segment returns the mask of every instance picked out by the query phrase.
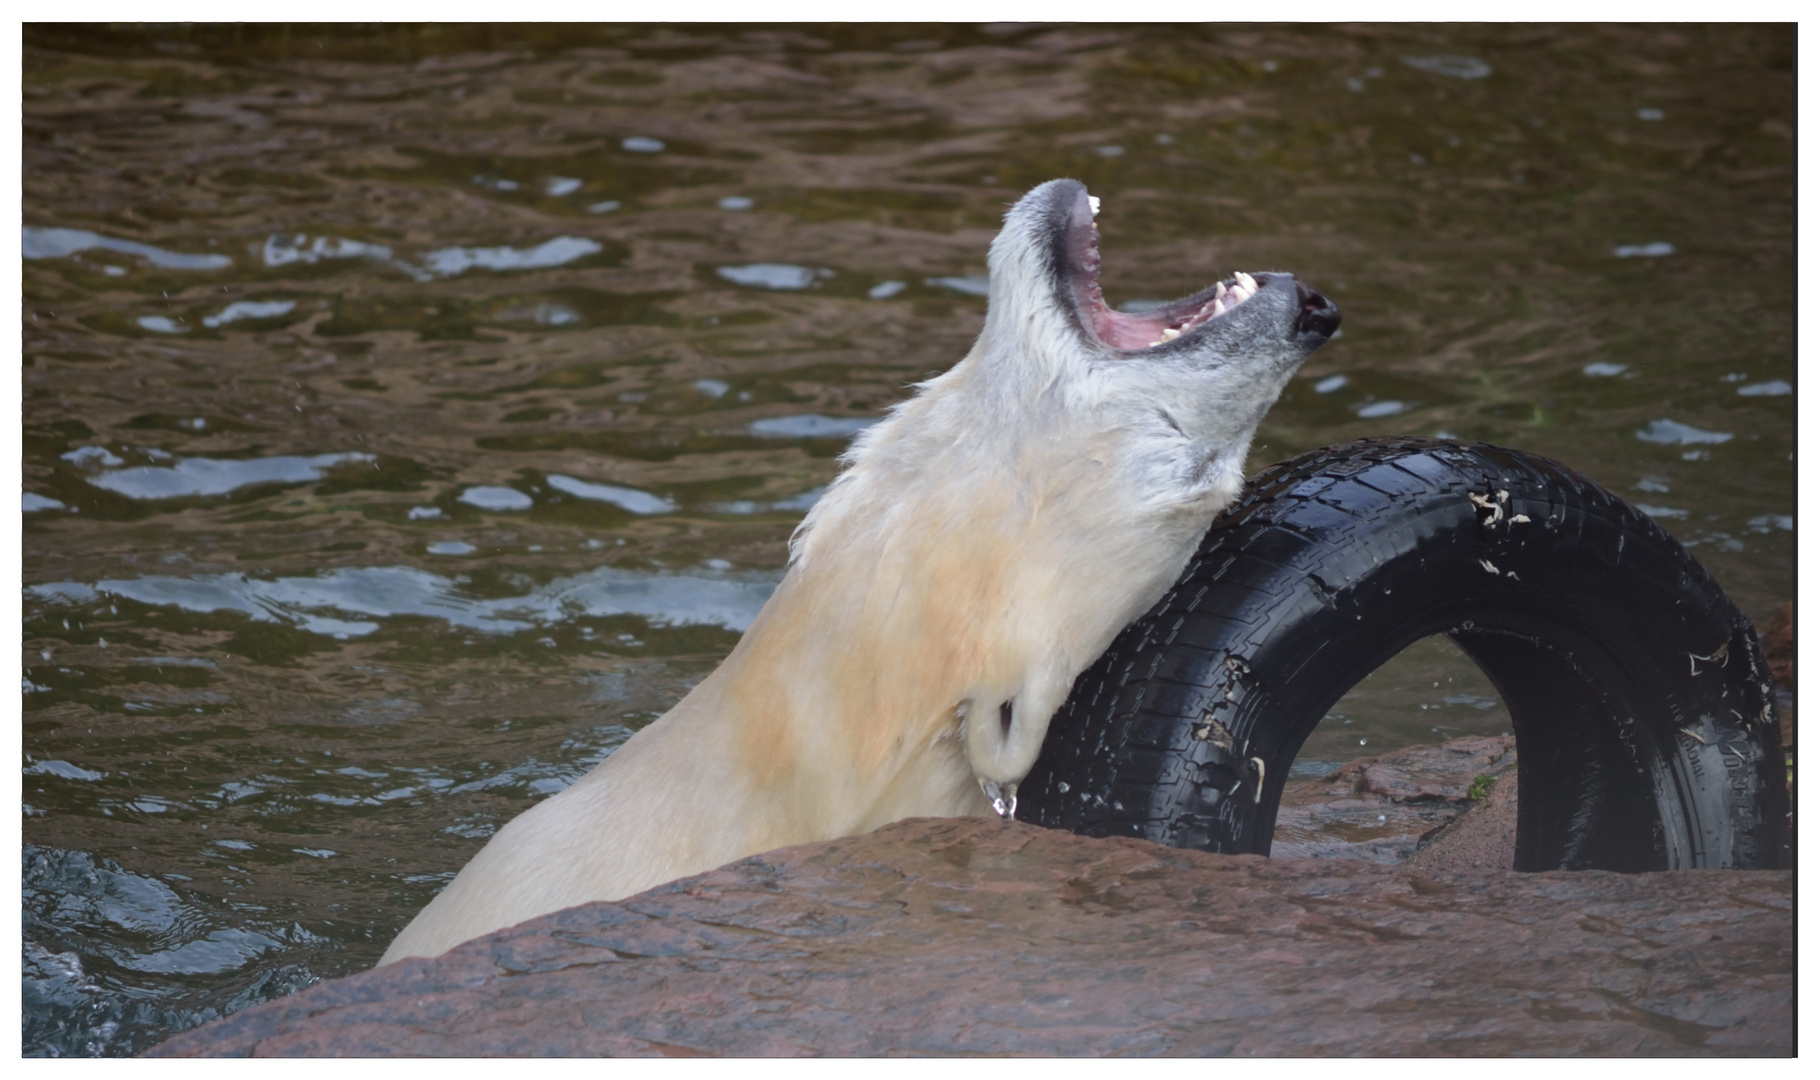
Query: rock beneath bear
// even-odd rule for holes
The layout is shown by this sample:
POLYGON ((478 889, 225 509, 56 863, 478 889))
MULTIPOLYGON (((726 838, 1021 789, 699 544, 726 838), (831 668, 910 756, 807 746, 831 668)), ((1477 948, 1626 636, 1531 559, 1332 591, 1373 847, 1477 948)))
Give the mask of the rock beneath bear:
POLYGON ((1170 849, 1135 839, 1093 839, 997 819, 916 819, 860 836, 769 852, 625 900, 566 909, 467 943, 434 960, 407 960, 256 1007, 164 1042, 153 1055, 1386 1055, 1786 1055, 1793 1049, 1791 872, 1517 873, 1502 868, 1422 874, 1354 860, 1270 859, 1170 849))

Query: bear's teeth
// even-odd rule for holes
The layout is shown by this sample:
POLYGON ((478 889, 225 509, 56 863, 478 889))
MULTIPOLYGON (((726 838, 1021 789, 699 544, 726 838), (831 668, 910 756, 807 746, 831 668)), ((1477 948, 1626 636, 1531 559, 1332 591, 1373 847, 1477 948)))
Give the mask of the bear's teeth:
POLYGON ((1088 199, 1090 206, 1091 213, 1095 216, 1099 213, 1101 202, 1100 197, 1089 195, 1088 199))
POLYGON ((1181 330, 1174 328, 1164 328, 1161 333, 1161 340, 1166 341, 1173 340, 1181 335, 1181 330))

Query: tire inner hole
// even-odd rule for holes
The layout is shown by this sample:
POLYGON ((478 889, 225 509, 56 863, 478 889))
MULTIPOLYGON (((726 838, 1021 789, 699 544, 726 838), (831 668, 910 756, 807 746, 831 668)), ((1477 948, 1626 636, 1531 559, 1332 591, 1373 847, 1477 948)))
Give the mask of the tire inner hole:
POLYGON ((1272 842, 1273 856, 1313 855, 1360 858, 1383 862, 1397 861, 1412 841, 1403 838, 1423 830, 1417 819, 1434 810, 1451 817, 1452 809, 1438 802, 1429 807, 1414 799, 1405 807, 1383 808, 1382 797, 1366 791, 1351 799, 1337 793, 1341 784, 1326 780, 1357 759, 1473 736, 1509 736, 1512 731, 1510 714, 1502 699, 1478 666, 1445 636, 1434 635, 1416 641, 1352 687, 1327 713, 1303 745, 1291 767, 1272 842))

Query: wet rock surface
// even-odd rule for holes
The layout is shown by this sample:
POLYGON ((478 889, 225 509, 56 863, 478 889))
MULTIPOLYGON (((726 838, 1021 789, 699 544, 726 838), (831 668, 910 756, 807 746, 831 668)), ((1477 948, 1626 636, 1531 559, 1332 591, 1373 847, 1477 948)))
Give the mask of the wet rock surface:
POLYGON ((568 909, 471 942, 435 960, 413 960, 327 983, 173 1038, 154 1055, 900 1055, 904 1054, 1179 1055, 1787 1054, 1792 1050, 1792 874, 1787 872, 1517 873, 1502 869, 1423 872, 1347 859, 1268 859, 1175 850, 1132 839, 1093 839, 989 819, 914 819, 862 836, 771 852, 625 900, 568 909))
MULTIPOLYGON (((1475 784, 1481 777, 1496 778, 1514 769, 1516 758, 1514 737, 1466 737, 1356 759, 1317 779, 1290 780, 1280 802, 1271 854, 1278 858, 1351 858, 1392 865, 1412 857, 1425 840, 1433 839, 1475 805, 1475 784)), ((1514 860, 1514 801, 1511 807, 1511 846, 1501 859, 1482 850, 1476 857, 1494 859, 1484 865, 1509 868, 1514 860)))
POLYGON ((1433 834, 1402 865, 1407 872, 1428 875, 1445 872, 1509 869, 1513 866, 1516 847, 1518 800, 1518 787, 1514 769, 1500 774, 1487 788, 1485 797, 1433 834))

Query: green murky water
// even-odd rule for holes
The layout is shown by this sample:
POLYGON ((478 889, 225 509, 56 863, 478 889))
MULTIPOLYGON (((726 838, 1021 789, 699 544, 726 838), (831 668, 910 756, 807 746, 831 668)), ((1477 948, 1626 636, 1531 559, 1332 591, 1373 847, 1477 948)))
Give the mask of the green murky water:
MULTIPOLYGON (((24 39, 23 674, 25 1052, 122 1055, 244 1004, 363 968, 499 824, 589 768, 713 668, 779 577, 788 533, 831 476, 845 440, 920 377, 953 364, 979 329, 985 248, 1006 205, 1037 181, 1074 175, 1104 197, 1105 291, 1115 304, 1182 295, 1236 269, 1291 269, 1342 305, 1345 334, 1315 355, 1264 425, 1253 465, 1360 434, 1448 432, 1556 456, 1644 505, 1701 557, 1749 615, 1763 618, 1793 590, 1792 29, 1783 27, 867 27, 25 29, 24 39)), ((1304 754, 1314 764, 1422 739, 1504 729, 1503 710, 1467 662, 1440 644, 1419 646, 1346 699, 1304 754)))

